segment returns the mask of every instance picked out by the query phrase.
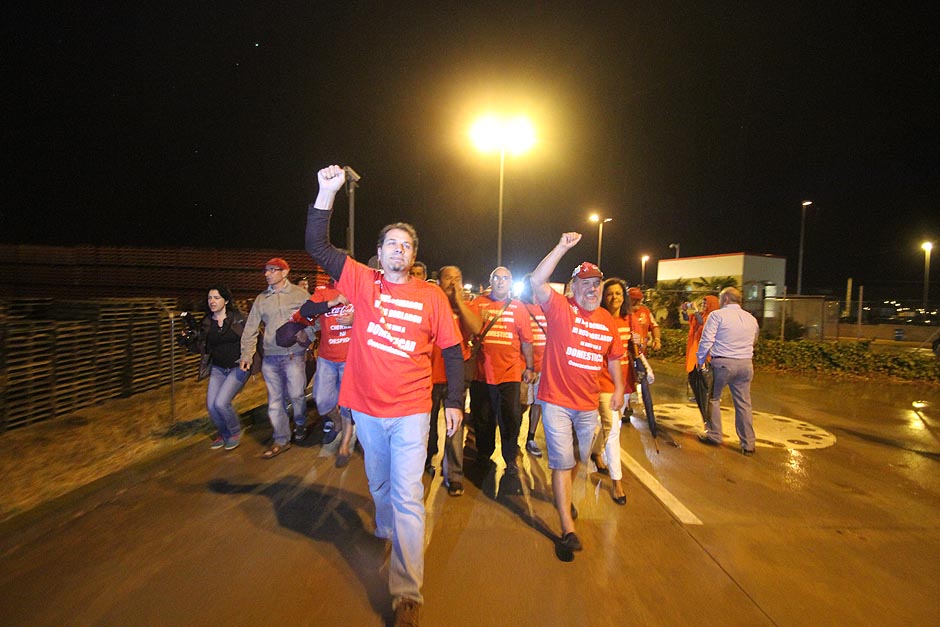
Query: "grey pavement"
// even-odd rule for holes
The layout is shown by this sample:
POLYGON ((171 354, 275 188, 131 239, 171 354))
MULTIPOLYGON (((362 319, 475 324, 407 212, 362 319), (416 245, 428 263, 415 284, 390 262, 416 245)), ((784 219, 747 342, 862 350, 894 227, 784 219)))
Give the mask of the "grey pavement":
MULTIPOLYGON (((736 451, 732 428, 725 446, 713 449, 697 443, 680 365, 653 362, 658 376, 652 394, 677 448, 660 441, 657 454, 641 416, 621 433, 628 504, 622 508, 611 501, 609 479, 594 473, 575 483, 583 552, 565 555, 555 547, 558 530, 545 460, 525 455, 522 494, 513 492, 499 465, 485 473, 469 474, 464 497, 448 497, 439 475, 425 480, 428 519, 423 625, 663 625, 777 626, 928 625, 940 624, 940 396, 936 386, 848 381, 758 372, 753 392, 758 437, 766 436, 752 459, 736 451), (787 428, 817 437, 801 439, 787 428)), ((191 445, 124 472, 0 527, 0 625, 382 625, 388 622, 387 544, 373 537, 372 507, 359 454, 346 469, 336 469, 329 451, 316 444, 296 446, 271 462, 258 458, 266 432, 259 427, 232 453, 209 451, 207 439, 194 437, 191 445)))

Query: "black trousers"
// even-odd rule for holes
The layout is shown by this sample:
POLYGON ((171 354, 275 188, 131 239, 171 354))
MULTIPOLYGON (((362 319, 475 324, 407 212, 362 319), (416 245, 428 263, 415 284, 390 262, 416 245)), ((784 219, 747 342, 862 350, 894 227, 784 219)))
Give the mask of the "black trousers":
POLYGON ((497 425, 500 432, 502 455, 507 467, 515 467, 519 451, 518 440, 522 420, 520 400, 520 382, 509 382, 492 385, 482 381, 473 381, 470 386, 471 400, 471 415, 473 420, 479 461, 490 458, 495 450, 495 434, 497 425))

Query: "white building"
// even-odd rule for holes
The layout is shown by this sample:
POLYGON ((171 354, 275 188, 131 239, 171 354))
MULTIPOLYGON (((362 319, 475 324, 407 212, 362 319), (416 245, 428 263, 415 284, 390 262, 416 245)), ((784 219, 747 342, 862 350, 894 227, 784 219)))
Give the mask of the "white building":
POLYGON ((657 274, 657 287, 663 282, 684 279, 690 281, 689 291, 696 290, 695 283, 726 277, 733 277, 737 280, 743 296, 745 308, 760 316, 764 315, 763 299, 767 297, 783 296, 785 287, 786 258, 767 254, 728 253, 723 254, 693 257, 662 259, 658 261, 657 274))

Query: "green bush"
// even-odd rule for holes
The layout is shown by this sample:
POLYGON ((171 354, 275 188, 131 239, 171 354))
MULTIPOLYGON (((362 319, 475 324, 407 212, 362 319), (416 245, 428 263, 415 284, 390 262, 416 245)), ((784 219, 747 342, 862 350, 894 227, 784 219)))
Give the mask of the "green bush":
MULTIPOLYGON (((835 342, 831 341, 786 341, 761 339, 755 349, 754 364, 759 367, 808 373, 841 374, 865 377, 888 377, 905 380, 940 383, 940 359, 922 353, 879 353, 870 351, 870 341, 835 342)), ((662 349, 652 354, 656 357, 676 361, 684 360, 687 335, 687 331, 664 329, 662 333, 662 349)))

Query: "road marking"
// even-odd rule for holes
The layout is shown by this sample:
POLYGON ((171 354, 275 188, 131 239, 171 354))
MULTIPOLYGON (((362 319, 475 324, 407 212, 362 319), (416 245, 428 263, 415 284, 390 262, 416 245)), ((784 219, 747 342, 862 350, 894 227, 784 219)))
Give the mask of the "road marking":
POLYGON ((703 525, 702 521, 687 508, 673 495, 651 474, 644 468, 621 447, 621 461, 632 474, 683 524, 694 525, 703 525))

